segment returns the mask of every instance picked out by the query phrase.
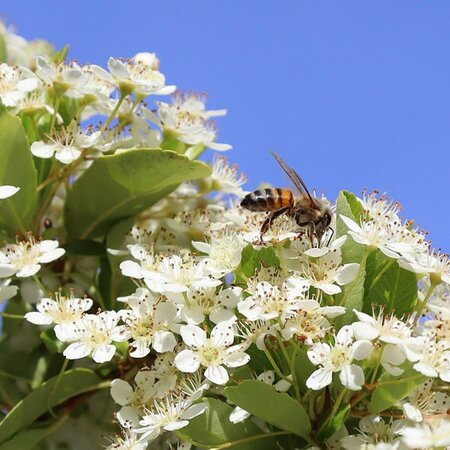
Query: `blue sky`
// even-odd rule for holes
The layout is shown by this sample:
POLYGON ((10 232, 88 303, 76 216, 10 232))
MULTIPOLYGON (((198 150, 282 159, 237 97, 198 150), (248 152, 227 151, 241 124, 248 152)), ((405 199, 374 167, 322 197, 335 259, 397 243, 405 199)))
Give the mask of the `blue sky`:
POLYGON ((449 226, 450 216, 450 2, 442 0, 352 1, 305 1, 241 0, 216 2, 203 0, 120 1, 116 0, 38 1, 2 0, 0 14, 10 23, 15 23, 20 34, 28 38, 46 38, 60 47, 69 42, 71 46, 70 56, 81 61, 105 65, 109 56, 131 56, 139 51, 157 51, 168 82, 181 88, 208 93, 210 108, 228 108, 228 116, 218 121, 220 141, 232 144, 235 149, 227 154, 249 177, 248 189, 253 189, 263 180, 285 187, 287 181, 268 152, 274 149, 303 176, 306 182, 333 199, 342 187, 360 194, 364 187, 384 191, 404 205, 404 216, 415 220, 429 232, 435 246, 450 250, 449 226))

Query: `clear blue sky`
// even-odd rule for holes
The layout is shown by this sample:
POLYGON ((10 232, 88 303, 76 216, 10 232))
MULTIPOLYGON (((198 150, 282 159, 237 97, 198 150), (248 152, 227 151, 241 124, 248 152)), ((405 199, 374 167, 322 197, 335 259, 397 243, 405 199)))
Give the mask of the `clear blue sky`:
POLYGON ((342 187, 360 193, 364 187, 384 191, 404 205, 404 217, 413 218, 428 231, 435 245, 450 251, 449 222, 450 218, 450 2, 445 0, 347 1, 313 1, 235 0, 223 1, 187 0, 181 1, 107 0, 38 1, 2 0, 0 14, 17 25, 18 31, 27 38, 44 37, 59 46, 71 43, 70 56, 82 62, 105 64, 109 56, 131 56, 139 51, 157 51, 168 80, 181 88, 209 92, 210 108, 228 108, 228 117, 219 120, 220 141, 232 144, 235 149, 227 154, 248 176, 250 190, 263 180, 285 187, 286 180, 268 152, 274 149, 302 174, 309 185, 323 191, 332 199, 342 187))

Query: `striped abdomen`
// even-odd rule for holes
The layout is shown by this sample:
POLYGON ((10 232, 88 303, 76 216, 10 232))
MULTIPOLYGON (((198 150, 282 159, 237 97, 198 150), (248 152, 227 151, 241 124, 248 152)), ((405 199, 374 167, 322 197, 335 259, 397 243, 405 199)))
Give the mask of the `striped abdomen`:
POLYGON ((241 206, 251 211, 276 211, 283 208, 294 206, 294 195, 290 190, 278 188, 270 189, 268 188, 255 191, 246 195, 241 202, 241 206))

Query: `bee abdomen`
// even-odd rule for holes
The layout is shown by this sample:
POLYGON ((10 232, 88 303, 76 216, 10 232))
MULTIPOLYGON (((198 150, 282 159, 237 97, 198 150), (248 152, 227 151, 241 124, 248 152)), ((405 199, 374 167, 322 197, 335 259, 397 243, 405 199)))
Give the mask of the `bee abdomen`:
POLYGON ((268 188, 255 191, 246 195, 242 201, 241 206, 251 211, 276 211, 282 208, 294 206, 294 198, 292 192, 286 189, 277 188, 273 189, 268 188))

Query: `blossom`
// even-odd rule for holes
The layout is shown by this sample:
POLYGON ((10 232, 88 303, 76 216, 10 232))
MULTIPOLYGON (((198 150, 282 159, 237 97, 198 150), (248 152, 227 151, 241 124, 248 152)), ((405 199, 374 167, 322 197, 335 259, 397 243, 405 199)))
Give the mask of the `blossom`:
POLYGON ((229 378, 228 373, 224 366, 233 368, 245 365, 250 359, 249 355, 240 350, 239 346, 232 346, 234 339, 234 332, 229 323, 220 323, 213 328, 209 338, 204 330, 194 325, 185 325, 180 328, 180 332, 184 342, 189 348, 181 351, 175 358, 175 365, 180 371, 191 373, 196 372, 200 366, 206 367, 205 376, 208 380, 220 385, 226 384, 229 378))
POLYGON ((36 305, 37 312, 29 312, 25 314, 25 319, 34 324, 39 325, 45 325, 56 324, 54 330, 58 340, 65 341, 68 337, 65 332, 66 326, 82 318, 85 312, 89 310, 93 304, 92 299, 86 297, 82 298, 75 298, 73 290, 69 292, 69 297, 64 296, 61 292, 55 292, 55 299, 49 298, 42 298, 40 302, 36 305))
POLYGON ((450 421, 446 419, 438 419, 430 422, 417 424, 414 426, 408 427, 404 427, 397 433, 402 436, 402 442, 406 444, 410 448, 443 448, 450 445, 450 421))
POLYGON ((13 186, 9 185, 4 185, 0 186, 0 200, 8 198, 12 196, 20 190, 20 188, 18 187, 13 186))
POLYGON ((238 176, 238 169, 237 165, 229 166, 227 158, 216 154, 213 159, 211 177, 213 184, 213 188, 224 193, 230 193, 242 197, 244 193, 241 186, 247 181, 246 176, 242 173, 238 176))
POLYGON ((30 148, 33 155, 42 158, 50 158, 54 155, 57 160, 64 164, 69 164, 78 159, 83 152, 88 149, 94 147, 99 140, 101 133, 100 131, 94 132, 90 134, 86 134, 73 125, 55 132, 50 136, 48 136, 49 142, 43 141, 39 141, 33 142, 30 148))
POLYGON ((230 232, 231 233, 226 233, 221 236, 212 236, 209 244, 204 242, 192 242, 192 245, 198 250, 209 255, 206 259, 206 268, 214 277, 219 278, 222 276, 235 270, 240 263, 242 251, 245 245, 240 235, 236 233, 230 232))
POLYGON ((8 277, 14 275, 18 277, 29 277, 34 275, 41 269, 41 264, 51 262, 59 258, 65 253, 64 249, 59 248, 59 243, 55 240, 50 240, 36 241, 31 235, 27 235, 27 240, 19 241, 15 244, 8 244, 0 249, 0 278, 8 277))
POLYGON ((126 300, 131 309, 124 310, 120 310, 118 314, 125 324, 120 327, 120 337, 119 341, 126 341, 132 338, 130 355, 137 358, 141 358, 150 353, 150 347, 153 347, 158 353, 172 351, 176 345, 176 340, 173 334, 176 330, 177 310, 175 306, 168 302, 161 302, 157 303, 156 300, 149 291, 143 288, 139 288, 135 295, 128 297, 126 300))
POLYGON ((353 332, 351 326, 344 326, 339 331, 335 338, 335 342, 333 346, 325 343, 315 343, 307 353, 310 360, 313 364, 322 366, 314 372, 313 372, 306 382, 306 386, 314 390, 318 390, 332 383, 332 373, 336 372, 340 372, 339 379, 344 386, 351 390, 360 390, 364 382, 364 373, 360 366, 353 364, 353 360, 361 360, 367 358, 373 350, 372 344, 366 340, 361 340, 353 341, 353 332))
POLYGON ((220 281, 215 279, 210 276, 206 268, 207 261, 204 259, 197 262, 191 259, 183 260, 179 255, 174 255, 163 258, 155 271, 150 271, 145 276, 144 281, 151 290, 161 293, 168 293, 185 292, 190 289, 213 287, 220 285, 220 281))
POLYGON ((120 330, 117 326, 119 319, 118 314, 114 311, 105 311, 97 315, 87 314, 65 329, 65 341, 70 343, 63 353, 67 359, 78 359, 83 358, 91 354, 94 361, 98 363, 102 363, 111 360, 115 353, 116 348, 111 341, 120 339, 120 330))
POLYGON ((30 92, 38 88, 39 84, 39 81, 31 71, 23 67, 13 66, 4 63, 0 63, 0 99, 3 104, 8 107, 13 107, 30 92))
MULTIPOLYGON (((439 377, 442 381, 450 382, 450 343, 444 340, 438 342, 428 341, 424 342, 421 355, 413 366, 414 369, 419 372, 428 377, 439 377)), ((408 359, 412 358, 407 354, 408 359)))
POLYGON ((412 257, 407 257, 399 262, 399 265, 403 268, 423 276, 428 274, 432 280, 438 283, 443 282, 450 286, 450 258, 446 255, 431 251, 428 251, 417 254, 412 257))
POLYGON ((155 70, 141 59, 135 60, 128 60, 124 62, 118 59, 110 57, 108 61, 108 67, 118 86, 122 93, 128 94, 134 92, 140 95, 147 96, 152 94, 161 95, 165 95, 173 93, 177 87, 173 86, 165 85, 165 78, 163 74, 157 70, 155 70))

